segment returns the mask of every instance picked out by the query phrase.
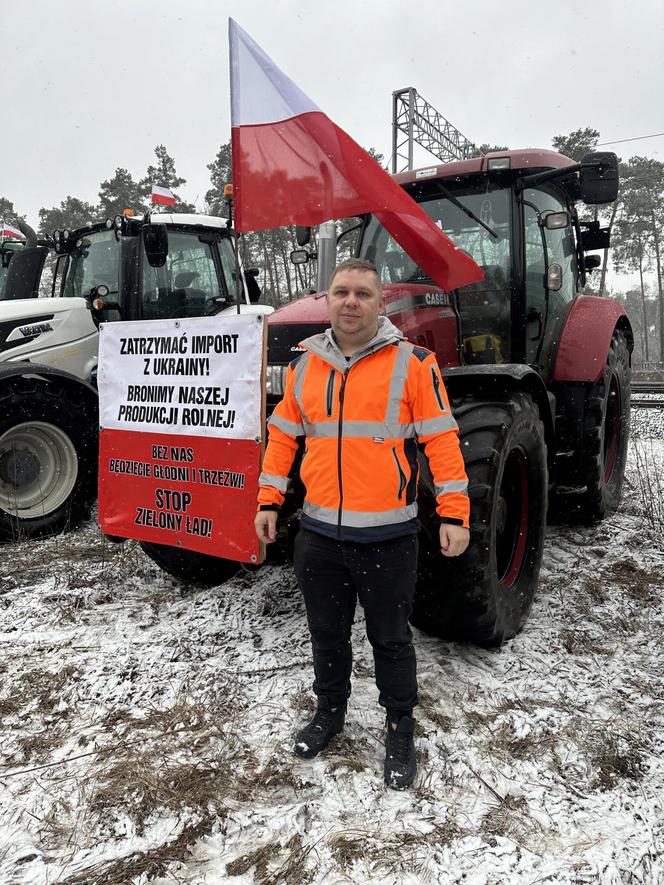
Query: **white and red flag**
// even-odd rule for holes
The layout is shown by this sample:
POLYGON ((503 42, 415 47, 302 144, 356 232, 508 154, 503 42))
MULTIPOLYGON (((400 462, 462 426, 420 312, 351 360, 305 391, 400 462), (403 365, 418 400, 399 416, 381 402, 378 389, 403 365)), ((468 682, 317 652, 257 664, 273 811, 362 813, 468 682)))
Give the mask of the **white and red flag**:
POLYGON ((237 231, 259 230, 293 224, 312 226, 328 220, 371 212, 410 256, 434 281, 447 291, 483 279, 483 271, 467 254, 456 247, 423 210, 350 136, 341 129, 282 71, 235 21, 229 19, 231 91, 232 149, 235 225, 237 231))
POLYGON ((176 205, 176 198, 172 191, 168 188, 154 185, 152 186, 151 201, 152 203, 161 205, 174 206, 176 205))
POLYGON ((5 222, 2 226, 1 231, 1 235, 3 238, 12 237, 19 238, 23 238, 24 235, 15 227, 5 222))

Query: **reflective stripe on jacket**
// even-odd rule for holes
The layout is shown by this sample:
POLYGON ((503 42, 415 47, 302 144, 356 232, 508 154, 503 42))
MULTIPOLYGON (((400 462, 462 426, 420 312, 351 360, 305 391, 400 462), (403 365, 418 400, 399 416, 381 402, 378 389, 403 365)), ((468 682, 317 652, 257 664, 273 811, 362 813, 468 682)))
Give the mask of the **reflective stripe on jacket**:
POLYGON ((443 381, 433 353, 408 342, 388 319, 380 316, 377 336, 347 362, 330 330, 301 342, 306 351, 287 369, 284 396, 269 420, 269 440, 259 481, 259 505, 281 505, 288 486, 288 476, 298 445, 297 437, 305 436, 305 451, 299 474, 306 489, 303 524, 324 534, 349 540, 364 541, 384 539, 417 531, 418 442, 423 443, 435 485, 438 515, 469 525, 467 479, 458 440, 458 427, 451 413, 443 381))

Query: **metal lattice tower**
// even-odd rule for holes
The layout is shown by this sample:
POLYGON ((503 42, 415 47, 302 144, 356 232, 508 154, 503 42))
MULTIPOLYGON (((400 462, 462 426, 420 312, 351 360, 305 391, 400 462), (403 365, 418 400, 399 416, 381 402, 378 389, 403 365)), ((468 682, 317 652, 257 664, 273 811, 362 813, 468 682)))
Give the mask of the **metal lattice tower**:
POLYGON ((411 87, 393 92, 393 124, 392 173, 413 169, 413 149, 416 142, 443 162, 466 159, 482 155, 477 146, 469 140, 411 87))

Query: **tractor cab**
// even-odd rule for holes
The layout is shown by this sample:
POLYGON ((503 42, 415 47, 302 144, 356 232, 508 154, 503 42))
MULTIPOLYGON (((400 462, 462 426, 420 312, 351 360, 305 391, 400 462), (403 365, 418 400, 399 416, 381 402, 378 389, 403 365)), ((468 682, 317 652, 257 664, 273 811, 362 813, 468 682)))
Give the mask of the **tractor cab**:
MULTIPOLYGON (((546 377, 571 303, 585 284, 587 270, 596 264, 595 258, 586 258, 584 250, 608 246, 608 235, 601 231, 582 230, 575 207, 576 201, 607 202, 615 199, 617 188, 617 162, 614 154, 589 155, 580 165, 553 151, 523 149, 401 173, 396 179, 458 247, 468 253, 484 270, 484 279, 449 294, 458 322, 458 351, 452 365, 525 363, 537 367, 546 377)), ((388 314, 392 287, 400 287, 393 307, 404 304, 402 287, 422 286, 437 289, 373 216, 368 216, 360 236, 358 256, 375 262, 386 290, 388 314)), ((417 324, 422 343, 439 353, 448 350, 441 338, 450 334, 442 313, 428 310, 417 324)), ((428 308, 435 298, 411 302, 411 308, 428 308)))
MULTIPOLYGON (((52 295, 56 296, 87 299, 97 320, 132 319, 158 319, 215 315, 226 310, 237 309, 236 265, 234 236, 222 218, 183 214, 160 214, 144 219, 123 216, 77 231, 56 231, 54 235, 56 258, 52 295)), ((260 295, 253 268, 241 273, 241 307, 243 312, 265 312, 269 308, 256 304, 260 295)))

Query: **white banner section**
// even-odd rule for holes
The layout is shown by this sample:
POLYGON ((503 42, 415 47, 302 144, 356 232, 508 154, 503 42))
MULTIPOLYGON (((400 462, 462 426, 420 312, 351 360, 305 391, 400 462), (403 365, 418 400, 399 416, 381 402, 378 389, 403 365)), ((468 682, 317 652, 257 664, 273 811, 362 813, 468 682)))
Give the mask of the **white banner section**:
POLYGON ((105 323, 100 330, 98 380, 101 428, 233 439, 258 439, 262 436, 261 417, 261 379, 264 317, 260 315, 227 315, 214 317, 105 323))

